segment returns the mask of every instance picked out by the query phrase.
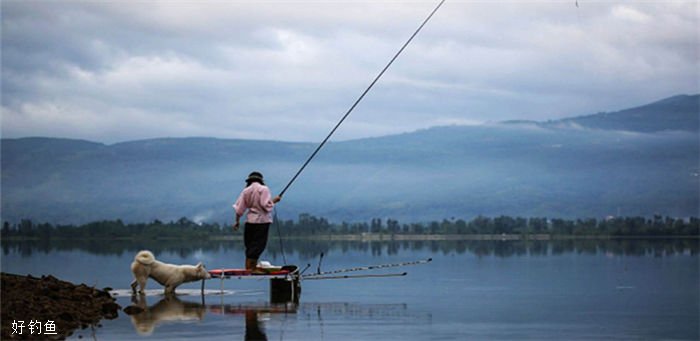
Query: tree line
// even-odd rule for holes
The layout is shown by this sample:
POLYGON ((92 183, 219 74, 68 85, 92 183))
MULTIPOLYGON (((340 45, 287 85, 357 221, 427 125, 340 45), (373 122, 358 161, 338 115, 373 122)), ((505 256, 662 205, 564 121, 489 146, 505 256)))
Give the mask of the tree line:
MULTIPOLYGON (((333 223, 324 218, 305 213, 299 215, 297 220, 282 220, 278 222, 279 233, 286 238, 326 235, 353 235, 374 234, 407 235, 528 235, 534 234, 572 236, 700 236, 700 219, 693 217, 687 219, 664 217, 657 215, 650 218, 640 217, 618 217, 602 219, 571 219, 536 217, 529 218, 504 216, 494 217, 478 216, 468 221, 463 219, 445 219, 441 221, 401 223, 397 220, 376 218, 368 222, 343 223, 333 223)), ((157 220, 147 223, 125 223, 121 220, 106 220, 77 225, 55 225, 48 223, 35 223, 28 219, 12 224, 6 221, 0 231, 3 239, 10 238, 45 239, 114 239, 125 238, 186 239, 203 239, 235 235, 229 224, 224 224, 205 222, 197 223, 183 216, 176 221, 164 222, 157 220)), ((277 233, 277 226, 272 225, 270 233, 274 237, 277 233)))

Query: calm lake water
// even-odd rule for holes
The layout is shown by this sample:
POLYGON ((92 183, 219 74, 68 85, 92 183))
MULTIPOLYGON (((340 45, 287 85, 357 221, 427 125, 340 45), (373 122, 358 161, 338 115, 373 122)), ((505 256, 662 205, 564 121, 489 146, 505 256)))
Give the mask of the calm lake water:
MULTIPOLYGON (((421 340, 507 339, 562 340, 669 339, 696 340, 700 337, 698 240, 618 240, 602 241, 523 242, 519 241, 407 242, 285 242, 287 263, 303 266, 310 263, 312 272, 316 271, 320 253, 324 253, 321 271, 368 265, 403 262, 432 258, 429 264, 379 270, 367 273, 409 272, 403 277, 303 281, 300 303, 270 304, 267 280, 227 280, 223 282, 224 295, 195 295, 200 283, 185 284, 177 289, 182 293, 175 299, 164 299, 158 284, 149 280, 149 287, 158 293, 145 297, 147 312, 134 317, 122 313, 116 320, 103 320, 99 328, 76 331, 70 339, 124 340, 233 339, 307 340, 379 340, 388 339, 421 340)), ((136 252, 144 248, 153 250, 160 261, 179 264, 195 264, 202 260, 210 270, 220 267, 242 267, 243 260, 242 244, 233 241, 197 243, 152 241, 139 244, 114 242, 58 243, 2 243, 2 271, 16 274, 51 275, 77 283, 127 290, 132 279, 129 266, 136 252)), ((276 240, 272 239, 263 258, 282 265, 283 257, 276 240)), ((219 290, 222 282, 217 279, 206 282, 207 290, 219 290)), ((132 305, 131 297, 124 295, 117 299, 122 308, 132 305)))

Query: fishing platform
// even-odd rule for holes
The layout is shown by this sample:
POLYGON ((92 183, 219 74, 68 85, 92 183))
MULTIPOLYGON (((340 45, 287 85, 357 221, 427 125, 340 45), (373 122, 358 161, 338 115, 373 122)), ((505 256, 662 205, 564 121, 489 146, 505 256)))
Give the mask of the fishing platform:
MULTIPOLYGON (((350 272, 355 272, 368 271, 389 268, 431 263, 432 258, 415 261, 348 268, 322 272, 320 266, 323 255, 322 253, 316 273, 304 274, 311 264, 308 264, 302 271, 295 265, 287 265, 279 267, 272 267, 260 269, 253 271, 246 269, 227 269, 221 268, 208 271, 212 279, 216 278, 220 279, 220 289, 222 293, 224 292, 223 285, 225 279, 237 279, 244 280, 248 279, 261 280, 269 279, 270 287, 270 300, 272 303, 287 302, 298 302, 301 292, 301 282, 305 280, 353 279, 354 278, 377 278, 406 276, 408 272, 392 273, 366 274, 346 274, 350 272)), ((205 280, 202 280, 202 292, 204 294, 205 280)))
MULTIPOLYGON (((298 302, 299 296, 301 292, 301 287, 300 283, 301 277, 298 267, 294 265, 286 265, 281 267, 272 267, 268 269, 264 269, 260 272, 256 272, 246 269, 217 269, 209 270, 212 279, 217 278, 221 279, 221 292, 223 292, 223 283, 224 279, 254 279, 258 280, 269 279, 270 283, 270 301, 274 303, 277 302, 298 302)), ((202 280, 202 290, 204 290, 204 280, 202 280)))

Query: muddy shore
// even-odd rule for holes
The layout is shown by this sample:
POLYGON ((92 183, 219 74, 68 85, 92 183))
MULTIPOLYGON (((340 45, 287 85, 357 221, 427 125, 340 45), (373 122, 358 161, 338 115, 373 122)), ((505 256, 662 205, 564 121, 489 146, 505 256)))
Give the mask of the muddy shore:
POLYGON ((116 318, 121 308, 109 293, 109 287, 101 290, 82 284, 77 285, 49 276, 36 277, 2 273, 1 278, 1 340, 24 339, 64 339, 74 333, 78 329, 83 329, 91 327, 100 327, 99 322, 102 318, 111 319, 116 318), (52 329, 56 334, 51 336, 52 329), (51 328, 51 323, 55 328, 51 328))

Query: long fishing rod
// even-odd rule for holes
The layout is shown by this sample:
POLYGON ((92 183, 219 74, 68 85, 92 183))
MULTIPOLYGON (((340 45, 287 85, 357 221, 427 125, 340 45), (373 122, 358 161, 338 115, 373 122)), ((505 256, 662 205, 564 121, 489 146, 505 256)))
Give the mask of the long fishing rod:
POLYGON ((365 278, 373 278, 390 277, 394 277, 407 276, 407 271, 402 273, 382 274, 376 274, 356 275, 352 275, 330 276, 326 276, 306 278, 302 278, 305 280, 315 280, 338 279, 342 279, 365 278))
POLYGON ((441 0, 441 1, 416 30, 387 64, 358 98, 326 137, 318 146, 279 194, 280 198, 284 194, 292 184, 330 138, 364 97, 392 64, 420 31, 442 5, 446 0, 441 0))
POLYGON ((305 279, 312 279, 313 277, 320 276, 330 275, 334 274, 350 272, 367 271, 371 270, 388 268, 415 265, 428 263, 432 261, 432 258, 427 258, 429 259, 415 261, 396 263, 376 265, 367 266, 351 268, 335 270, 334 271, 320 272, 310 274, 302 277, 305 279))
MULTIPOLYGON (((335 126, 317 147, 278 195, 282 197, 306 167, 326 143, 345 120, 386 71, 421 30, 443 4, 446 0, 441 0, 440 2, 416 30, 381 71, 363 92, 356 100, 335 126)), ((282 239, 279 224, 275 218, 275 226, 277 230, 283 257, 286 265, 286 258, 284 252, 282 239)))

